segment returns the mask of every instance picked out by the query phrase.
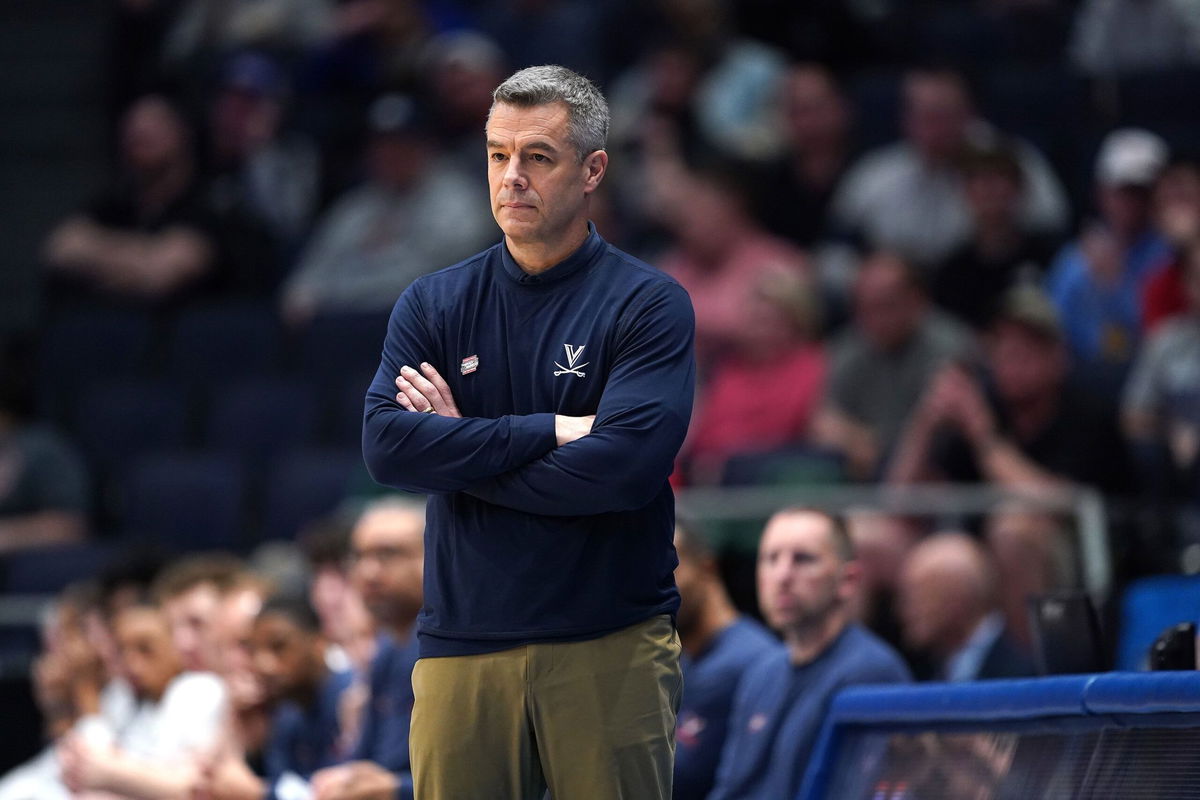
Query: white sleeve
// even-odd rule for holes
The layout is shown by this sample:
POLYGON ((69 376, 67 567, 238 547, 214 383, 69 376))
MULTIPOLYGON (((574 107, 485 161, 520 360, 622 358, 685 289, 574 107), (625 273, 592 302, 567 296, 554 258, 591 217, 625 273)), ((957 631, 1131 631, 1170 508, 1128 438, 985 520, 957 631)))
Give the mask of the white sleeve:
POLYGON ((219 677, 211 673, 185 673, 174 680, 163 697, 156 727, 155 756, 165 761, 173 761, 207 755, 217 747, 226 720, 228 700, 226 687, 219 677))

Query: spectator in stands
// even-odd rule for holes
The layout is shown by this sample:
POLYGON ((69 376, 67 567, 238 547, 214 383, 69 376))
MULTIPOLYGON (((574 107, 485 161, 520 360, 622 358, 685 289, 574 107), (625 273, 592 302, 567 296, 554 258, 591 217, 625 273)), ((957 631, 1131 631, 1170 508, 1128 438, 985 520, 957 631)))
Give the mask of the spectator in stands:
POLYGON ((804 275, 808 264, 804 254, 789 243, 767 234, 748 212, 746 187, 731 167, 720 166, 678 175, 661 188, 664 202, 659 206, 667 226, 677 243, 656 265, 677 280, 689 292, 696 314, 696 354, 700 367, 710 366, 743 344, 755 309, 752 303, 755 289, 775 274, 804 275))
POLYGON ((422 112, 410 97, 395 94, 383 96, 371 106, 367 183, 344 196, 322 217, 312 238, 283 289, 282 308, 286 321, 301 325, 320 313, 386 311, 407 285, 420 276, 479 251, 497 232, 488 214, 487 199, 458 165, 440 156, 422 112))
POLYGON ((351 522, 338 513, 310 524, 300 535, 300 548, 304 552, 309 568, 308 598, 321 623, 321 631, 327 646, 326 663, 332 671, 351 671, 361 658, 354 658, 356 629, 367 614, 361 600, 351 585, 347 565, 351 553, 350 548, 351 522))
POLYGON ((277 595, 267 600, 255 621, 252 635, 253 665, 269 699, 276 707, 265 753, 266 781, 254 775, 244 762, 227 754, 203 774, 199 795, 214 800, 286 800, 308 790, 307 781, 318 770, 339 762, 344 754, 336 750, 341 734, 339 719, 339 700, 352 679, 349 672, 331 672, 324 660, 325 647, 317 615, 305 599, 277 595))
POLYGON ((715 364, 698 400, 695 420, 682 456, 688 467, 689 479, 694 482, 718 482, 727 458, 740 454, 769 451, 806 440, 823 391, 825 374, 825 353, 815 339, 819 316, 818 297, 808 280, 797 274, 783 272, 761 277, 746 305, 745 326, 735 349, 715 364), (748 386, 757 387, 753 392, 745 391, 748 386))
POLYGON ((893 254, 877 253, 863 262, 855 286, 853 323, 833 341, 826 394, 813 431, 817 442, 844 452, 851 475, 861 479, 871 477, 897 440, 905 422, 932 376, 947 360, 964 354, 970 342, 967 332, 960 325, 931 307, 915 269, 893 254))
POLYGON ((1048 289, 1061 314, 1068 345, 1079 366, 1089 370, 1105 389, 1111 374, 1121 375, 1136 351, 1141 335, 1140 300, 1148 281, 1162 268, 1170 253, 1167 243, 1151 226, 1151 190, 1167 159, 1167 144, 1157 135, 1142 129, 1120 129, 1109 134, 1102 143, 1096 161, 1095 176, 1100 222, 1086 229, 1078 239, 1064 248, 1055 260, 1048 281, 1048 289))
POLYGON ((120 729, 107 728, 103 718, 93 718, 91 730, 66 737, 58 749, 65 784, 75 793, 106 792, 135 800, 169 800, 188 797, 204 762, 217 749, 227 711, 225 690, 217 676, 187 672, 173 643, 166 615, 154 605, 135 603, 118 613, 113 625, 123 671, 137 699, 136 710, 120 729))
POLYGON ((219 286, 221 277, 213 216, 204 205, 197 182, 190 129, 181 114, 162 96, 150 95, 139 99, 126 113, 121 124, 120 143, 123 172, 115 187, 81 212, 74 213, 51 232, 43 253, 51 272, 51 298, 58 300, 111 300, 138 303, 158 303, 193 296, 219 286))
POLYGON ((860 572, 842 521, 815 510, 790 509, 779 512, 768 522, 759 547, 758 578, 759 603, 767 622, 783 636, 785 646, 761 658, 745 672, 737 691, 711 800, 734 798, 796 798, 832 696, 851 684, 907 682, 910 674, 895 651, 850 619, 850 606, 860 572))
POLYGON ((830 236, 828 213, 833 193, 852 156, 851 115, 849 104, 832 72, 820 64, 806 63, 791 67, 782 82, 784 153, 765 168, 756 182, 756 215, 772 233, 788 239, 805 248, 811 248, 830 236))
POLYGON ((995 568, 985 550, 970 535, 942 532, 922 541, 910 553, 901 574, 899 604, 904 636, 909 646, 933 656, 935 667, 931 678, 951 681, 1032 676, 1034 672, 1032 662, 1011 640, 999 602, 995 568))
POLYGON ((845 513, 846 525, 860 570, 857 592, 852 603, 852 617, 896 648, 904 647, 895 610, 895 596, 901 567, 908 553, 925 531, 919 519, 875 509, 855 509, 845 513))
POLYGON ((72 445, 48 427, 36 423, 31 419, 28 393, 13 368, 0 363, 0 555, 26 548, 78 542, 85 538, 87 530, 86 514, 89 504, 88 476, 83 461, 72 445))
POLYGON ((261 289, 274 288, 280 262, 292 255, 308 232, 308 225, 317 205, 320 185, 320 165, 317 150, 304 136, 282 129, 289 86, 281 67, 263 53, 246 52, 228 60, 209 112, 209 149, 206 169, 208 202, 221 217, 223 226, 246 240, 244 247, 268 247, 261 255, 269 263, 245 265, 259 273, 240 276, 248 286, 261 289))
POLYGON ((218 639, 215 630, 222 597, 235 583, 243 569, 241 562, 232 556, 210 555, 196 555, 182 559, 167 567, 155 581, 152 592, 168 621, 175 647, 186 671, 215 672, 218 662, 218 639))
POLYGON ((381 631, 379 646, 370 670, 369 691, 362 725, 358 731, 350 762, 320 770, 312 779, 314 800, 356 800, 367 797, 384 797, 411 800, 413 790, 408 747, 409 721, 413 705, 412 670, 418 655, 415 621, 423 600, 422 583, 424 520, 424 505, 417 500, 396 497, 377 500, 364 510, 353 530, 351 552, 351 577, 381 631))
MULTIPOLYGON (((903 141, 865 155, 846 175, 833 199, 834 222, 845 231, 862 237, 872 247, 893 250, 922 267, 929 267, 951 254, 969 236, 970 224, 958 162, 974 136, 995 135, 976 118, 969 89, 962 75, 948 70, 912 70, 904 80, 903 141)), ((1056 232, 1065 229, 1069 211, 1062 188, 1044 158, 1029 145, 1021 144, 1016 151, 1025 180, 1021 201, 1021 224, 1032 232, 1056 232)))
POLYGON ((476 31, 460 30, 443 33, 433 38, 427 45, 426 90, 431 99, 440 147, 445 154, 464 168, 474 171, 479 161, 478 133, 485 125, 492 101, 492 90, 509 74, 504 53, 495 41, 476 31))
POLYGON ((1188 293, 1189 312, 1162 323, 1146 343, 1135 363, 1125 388, 1122 406, 1122 421, 1125 434, 1133 444, 1141 468, 1139 472, 1160 499, 1189 502, 1195 507, 1200 481, 1200 239, 1185 251, 1183 279, 1188 293))
POLYGON ((682 598, 677 623, 683 649, 682 665, 685 687, 678 714, 673 797, 677 800, 703 800, 712 789, 722 748, 726 738, 734 694, 745 670, 778 647, 778 641, 756 621, 739 613, 732 603, 722 581, 715 555, 702 533, 684 524, 677 524, 674 542, 680 560, 674 575, 682 598))
POLYGON ((989 513, 985 525, 985 540, 994 560, 1001 608, 1005 616, 1006 631, 1012 643, 1024 653, 1033 653, 1034 645, 1029 619, 1028 598, 1077 588, 1077 568, 1074 548, 1063 520, 1057 515, 1020 501, 1014 501, 1002 505, 989 513))
POLYGON ((175 18, 165 38, 163 58, 168 62, 183 67, 200 63, 213 54, 221 55, 249 47, 294 54, 317 42, 331 30, 333 3, 328 0, 233 0, 216 4, 203 0, 186 0, 175 4, 177 8, 175 18))
POLYGON ((231 735, 228 745, 228 753, 245 761, 255 775, 265 774, 264 750, 269 733, 272 708, 268 702, 263 686, 253 668, 252 632, 254 622, 272 588, 269 582, 253 573, 243 571, 222 594, 215 618, 214 632, 217 645, 217 671, 224 681, 229 693, 231 712, 231 735))
POLYGON ((1172 253, 1166 266, 1148 279, 1141 300, 1141 320, 1144 334, 1149 334, 1163 321, 1188 310, 1188 295, 1184 278, 1184 266, 1186 251, 1190 245, 1200 239, 1200 162, 1187 159, 1177 159, 1167 166, 1159 177, 1154 190, 1154 225, 1171 245, 1172 253))
POLYGON ((930 383, 905 430, 889 469, 890 482, 911 483, 931 480, 984 481, 1010 487, 1043 488, 1079 482, 1117 493, 1128 492, 1128 472, 1111 410, 1091 394, 1083 393, 1068 381, 1069 360, 1059 316, 1049 298, 1034 286, 1017 286, 1006 293, 986 339, 986 382, 961 363, 947 364, 930 383))
POLYGON ((1069 50, 1071 60, 1078 71, 1094 76, 1109 76, 1190 66, 1200 63, 1200 11, 1192 3, 1182 3, 1171 0, 1084 0, 1078 10, 1069 50))
POLYGON ((1056 252, 1060 240, 1050 235, 1031 232, 1024 228, 1020 219, 1020 202, 1025 182, 1021 164, 1013 148, 1000 141, 972 148, 962 158, 964 192, 972 222, 970 237, 935 268, 930 281, 932 300, 977 331, 985 329, 990 321, 997 300, 1005 290, 1019 282, 1040 282, 1056 252))

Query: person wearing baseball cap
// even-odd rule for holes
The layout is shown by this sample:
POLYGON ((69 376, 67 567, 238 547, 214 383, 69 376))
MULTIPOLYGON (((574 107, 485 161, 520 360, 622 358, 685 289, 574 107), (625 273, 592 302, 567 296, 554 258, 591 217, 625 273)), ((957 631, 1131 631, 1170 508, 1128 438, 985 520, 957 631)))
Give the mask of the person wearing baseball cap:
POLYGON ((1136 350, 1142 332, 1139 303, 1145 283, 1163 267, 1170 254, 1169 245, 1151 224, 1151 194, 1154 183, 1169 159, 1167 144, 1157 135, 1145 129, 1127 128, 1111 132, 1102 142, 1095 165, 1096 202, 1100 220, 1086 227, 1077 240, 1064 248, 1053 263, 1047 287, 1061 315, 1070 351, 1101 391, 1114 396, 1122 374, 1136 350))

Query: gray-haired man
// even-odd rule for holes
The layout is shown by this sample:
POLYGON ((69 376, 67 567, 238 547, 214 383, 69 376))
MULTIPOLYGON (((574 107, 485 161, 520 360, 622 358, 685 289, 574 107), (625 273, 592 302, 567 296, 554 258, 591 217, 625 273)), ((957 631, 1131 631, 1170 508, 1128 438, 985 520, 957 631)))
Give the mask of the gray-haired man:
POLYGON ((675 725, 681 687, 676 612, 673 496, 667 480, 690 417, 694 379, 692 306, 685 292, 671 278, 604 243, 588 220, 589 200, 606 172, 607 103, 591 82, 559 66, 522 69, 497 87, 485 134, 493 214, 504 234, 504 242, 449 269, 419 279, 402 295, 392 315, 379 372, 367 395, 363 454, 377 481, 428 495, 424 606, 419 621, 421 655, 413 674, 412 762, 417 800, 541 797, 547 786, 555 798, 670 798, 675 725))

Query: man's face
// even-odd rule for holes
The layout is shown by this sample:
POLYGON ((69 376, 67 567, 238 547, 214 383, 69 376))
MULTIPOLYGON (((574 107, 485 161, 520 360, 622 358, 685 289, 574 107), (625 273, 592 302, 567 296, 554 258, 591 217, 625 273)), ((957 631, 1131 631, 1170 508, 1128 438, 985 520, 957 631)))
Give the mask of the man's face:
POLYGON ((837 552, 828 518, 812 513, 779 514, 768 523, 760 543, 757 573, 759 604, 765 618, 772 628, 781 631, 808 628, 821 623, 850 597, 853 587, 849 571, 837 552))
POLYGON ((216 645, 213 628, 220 604, 220 595, 213 584, 201 584, 163 603, 163 609, 170 626, 172 638, 187 670, 198 671, 210 671, 215 669, 216 645))
POLYGON ((568 109, 564 103, 525 108, 504 104, 495 104, 486 127, 489 183, 493 215, 508 239, 518 244, 555 242, 561 240, 573 226, 581 226, 586 222, 587 196, 599 185, 608 159, 603 151, 587 154, 582 162, 575 148, 568 140, 568 109))
POLYGON ((864 263, 855 286, 854 304, 855 308, 855 322, 867 340, 878 349, 886 351, 897 349, 905 344, 919 325, 924 308, 922 297, 907 281, 902 266, 889 258, 877 256, 864 263))
POLYGON ((139 606, 124 610, 117 617, 114 626, 115 639, 123 673, 138 697, 156 701, 160 699, 173 678, 183 671, 184 667, 174 646, 167 622, 163 614, 156 609, 139 606))
POLYGON ((840 140, 844 137, 848 116, 845 105, 835 88, 821 71, 803 67, 789 75, 784 85, 784 106, 788 135, 795 147, 803 149, 813 144, 840 140))
POLYGON ((237 707, 250 707, 261 700, 261 687, 253 668, 253 642, 252 638, 254 621, 262 605, 262 596, 257 590, 241 588, 221 600, 215 631, 219 658, 219 672, 230 688, 231 699, 237 707))
POLYGON ((419 610, 423 599, 422 586, 424 519, 414 511, 392 508, 383 508, 366 514, 359 520, 352 534, 352 558, 351 579, 372 615, 384 625, 402 624, 412 619, 419 610))
POLYGON ((1065 349, 1061 342, 1053 341, 1037 334, 1018 323, 1001 321, 994 326, 988 340, 989 363, 998 395, 1003 401, 1013 404, 1024 403, 1040 399, 1059 390, 1066 376, 1067 362, 1065 349))
POLYGON ((168 105, 160 99, 151 97, 141 100, 128 111, 123 122, 121 137, 122 150, 126 163, 136 171, 150 171, 160 169, 181 157, 186 149, 186 134, 183 124, 168 105))
POLYGON ((951 158, 962 148, 971 114, 970 102, 961 85, 947 76, 927 75, 914 75, 907 80, 904 92, 904 127, 906 136, 914 147, 926 158, 940 160, 951 158))
POLYGON ((296 699, 304 696, 318 682, 321 659, 321 641, 319 635, 303 630, 284 614, 270 613, 255 620, 252 637, 253 662, 254 670, 266 694, 271 700, 296 699))

